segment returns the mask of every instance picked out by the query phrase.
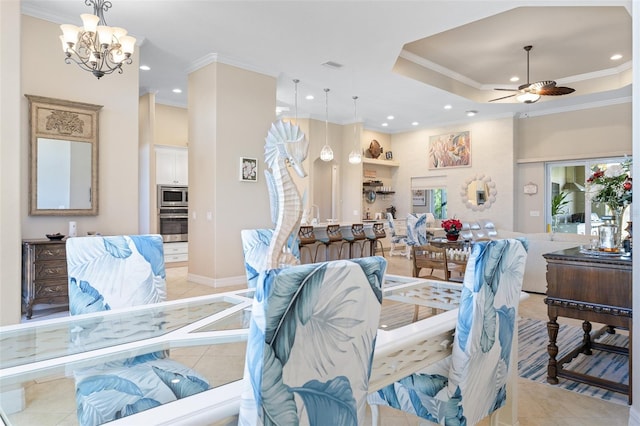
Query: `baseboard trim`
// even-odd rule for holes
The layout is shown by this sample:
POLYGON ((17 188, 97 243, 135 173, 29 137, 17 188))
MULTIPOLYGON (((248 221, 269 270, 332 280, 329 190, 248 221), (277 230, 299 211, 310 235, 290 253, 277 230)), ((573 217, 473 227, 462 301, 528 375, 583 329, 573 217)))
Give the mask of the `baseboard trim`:
POLYGON ((215 288, 231 287, 241 285, 247 286, 247 279, 245 275, 229 277, 221 278, 214 278, 188 273, 187 280, 195 283, 209 286, 215 288))

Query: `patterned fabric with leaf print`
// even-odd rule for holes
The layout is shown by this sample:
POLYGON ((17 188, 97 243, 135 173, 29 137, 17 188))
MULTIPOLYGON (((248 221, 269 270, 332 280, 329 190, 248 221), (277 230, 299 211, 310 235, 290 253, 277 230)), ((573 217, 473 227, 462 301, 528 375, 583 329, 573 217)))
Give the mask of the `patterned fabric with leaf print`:
POLYGON ((246 354, 245 373, 239 420, 239 425, 324 425, 341 426, 362 424, 365 414, 368 383, 370 376, 382 298, 381 286, 386 268, 386 260, 379 256, 348 260, 341 260, 265 271, 258 277, 246 354))
MULTIPOLYGON (((163 243, 160 235, 103 236, 70 238, 66 242, 70 313, 76 315, 160 302, 166 300, 166 281, 163 252, 163 243)), ((112 361, 91 367, 74 369, 78 423, 84 426, 98 425, 210 389, 207 379, 192 369, 170 359, 164 351, 160 351, 112 361)), ((104 332, 92 333, 99 325, 100 319, 95 322, 83 321, 70 332, 70 338, 74 346, 86 345, 97 339, 108 340, 110 336, 104 332)), ((147 330, 137 327, 129 330, 119 330, 114 338, 121 339, 123 334, 145 338, 147 330)))
POLYGON ((513 336, 516 331, 516 318, 527 253, 527 243, 523 240, 510 239, 475 243, 467 265, 456 327, 452 354, 443 360, 382 389, 370 395, 368 399, 369 404, 387 405, 423 418, 435 423, 451 426, 456 425, 473 425, 504 405, 511 364, 511 352, 513 336))

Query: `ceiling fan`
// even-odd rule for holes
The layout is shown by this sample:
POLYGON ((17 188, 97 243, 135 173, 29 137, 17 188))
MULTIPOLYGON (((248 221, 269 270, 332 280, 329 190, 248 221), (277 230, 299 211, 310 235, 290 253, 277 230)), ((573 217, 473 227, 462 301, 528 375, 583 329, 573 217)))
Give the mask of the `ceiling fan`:
POLYGON ((527 59, 527 83, 519 86, 517 89, 496 88, 495 90, 519 92, 510 95, 490 100, 489 102, 492 102, 509 98, 514 97, 521 103, 533 103, 538 101, 541 96, 556 96, 569 94, 575 91, 575 89, 567 87, 560 87, 556 86, 556 82, 551 80, 541 81, 530 83, 529 80, 529 58, 530 52, 533 46, 529 45, 522 48, 526 51, 527 59))

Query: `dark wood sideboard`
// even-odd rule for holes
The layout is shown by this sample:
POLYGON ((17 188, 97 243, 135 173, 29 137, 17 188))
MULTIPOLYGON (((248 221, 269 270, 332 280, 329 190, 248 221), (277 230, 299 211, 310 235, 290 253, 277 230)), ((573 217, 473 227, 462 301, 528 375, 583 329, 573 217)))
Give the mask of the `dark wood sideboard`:
POLYGON ((32 317, 34 305, 39 303, 54 304, 68 309, 68 282, 66 258, 66 246, 65 241, 35 240, 23 240, 22 245, 22 296, 23 310, 28 320, 32 317))
POLYGON ((576 247, 542 255, 547 260, 547 296, 544 301, 547 305, 549 321, 547 325, 549 337, 548 353, 549 357, 547 382, 557 384, 560 377, 600 387, 628 395, 629 405, 632 401, 631 384, 631 374, 628 385, 590 376, 573 371, 565 370, 562 366, 581 353, 591 355, 593 349, 629 355, 629 372, 632 371, 632 260, 618 256, 601 256, 582 253, 579 247, 576 247), (559 350, 556 344, 559 326, 557 320, 558 316, 583 320, 583 339, 576 348, 560 360, 555 360, 559 350), (599 333, 614 332, 616 328, 629 330, 629 346, 624 348, 594 342, 591 334, 592 322, 606 325, 599 333))

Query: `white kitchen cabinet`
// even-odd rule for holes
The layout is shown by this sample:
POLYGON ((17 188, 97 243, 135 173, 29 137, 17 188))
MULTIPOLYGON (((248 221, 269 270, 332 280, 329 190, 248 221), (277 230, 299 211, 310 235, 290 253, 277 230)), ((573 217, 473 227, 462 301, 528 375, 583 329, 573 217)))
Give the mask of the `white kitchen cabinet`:
POLYGON ((165 264, 175 262, 184 262, 188 261, 188 242, 169 242, 163 244, 165 264))
POLYGON ((188 149, 179 147, 156 147, 155 151, 156 155, 156 184, 177 185, 188 185, 188 149))

